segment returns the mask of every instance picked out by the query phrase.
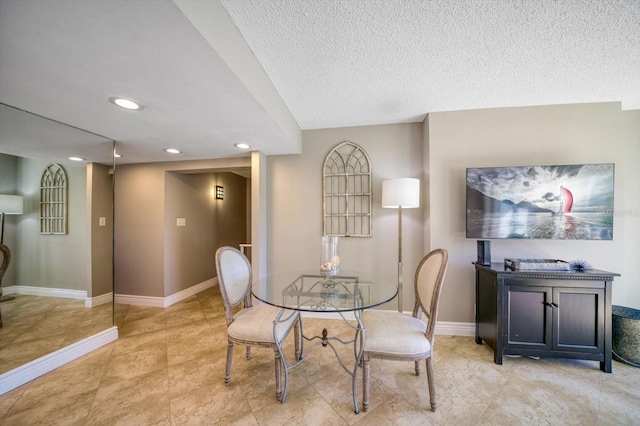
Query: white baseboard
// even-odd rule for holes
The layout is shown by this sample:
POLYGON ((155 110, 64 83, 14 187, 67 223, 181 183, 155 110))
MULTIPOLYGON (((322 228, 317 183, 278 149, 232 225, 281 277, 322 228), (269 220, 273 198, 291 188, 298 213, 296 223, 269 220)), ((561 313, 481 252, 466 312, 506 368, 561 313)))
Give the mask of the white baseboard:
POLYGON ((113 341, 117 340, 118 336, 118 331, 115 326, 61 349, 30 362, 0 375, 0 395, 8 392, 30 381, 55 369, 80 357, 113 341))
POLYGON ((33 286, 15 285, 13 286, 3 287, 3 294, 6 295, 14 294, 25 295, 49 297, 66 298, 85 301, 85 307, 90 308, 113 302, 113 294, 112 292, 91 298, 87 297, 87 292, 82 290, 75 290, 55 288, 49 288, 33 286))
POLYGON ((116 294, 115 297, 115 303, 120 304, 125 304, 141 306, 156 307, 168 307, 183 300, 218 284, 217 276, 206 281, 166 297, 156 297, 116 294))
POLYGON ((113 302, 113 292, 109 292, 109 293, 94 297, 85 299, 85 307, 89 308, 94 307, 113 302))
POLYGON ((475 322, 471 323, 451 322, 438 321, 436 324, 435 333, 437 335, 462 336, 471 337, 475 337, 475 322))
MULTIPOLYGON (((442 321, 436 322, 435 335, 467 336, 475 336, 475 323, 446 322, 442 321)), ((334 312, 306 312, 306 311, 301 313, 303 318, 332 319, 341 319, 340 313, 334 312)), ((346 320, 355 320, 354 314, 351 312, 345 312, 344 316, 346 320)), ((412 313, 408 312, 404 313, 409 315, 412 313)))
POLYGON ((38 296, 77 299, 81 299, 83 300, 87 298, 87 292, 82 290, 75 290, 55 288, 50 288, 31 286, 15 285, 13 286, 3 287, 3 294, 9 295, 10 294, 16 294, 38 296))

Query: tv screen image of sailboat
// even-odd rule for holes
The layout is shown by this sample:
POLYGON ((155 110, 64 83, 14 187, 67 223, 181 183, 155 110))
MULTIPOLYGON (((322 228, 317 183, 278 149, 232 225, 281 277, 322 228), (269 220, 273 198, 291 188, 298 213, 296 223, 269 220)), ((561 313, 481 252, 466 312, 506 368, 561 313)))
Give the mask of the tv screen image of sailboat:
POLYGON ((579 165, 498 167, 468 168, 466 174, 466 238, 510 238, 545 239, 613 240, 614 180, 614 164, 585 164, 579 165))

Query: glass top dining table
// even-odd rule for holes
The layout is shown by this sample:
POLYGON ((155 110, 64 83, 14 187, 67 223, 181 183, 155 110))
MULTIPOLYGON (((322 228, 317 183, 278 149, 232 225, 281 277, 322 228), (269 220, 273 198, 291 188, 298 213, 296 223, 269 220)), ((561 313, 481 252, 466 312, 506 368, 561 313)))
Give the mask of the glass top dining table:
POLYGON ((278 307, 300 311, 315 312, 342 312, 359 311, 385 304, 396 297, 398 290, 395 283, 362 271, 342 270, 339 275, 328 278, 314 271, 294 271, 267 276, 254 282, 252 289, 252 296, 263 302, 278 307))
POLYGON ((357 415, 359 408, 356 387, 357 370, 362 357, 365 339, 365 328, 360 317, 363 310, 382 305, 394 299, 398 293, 397 285, 391 281, 378 277, 371 273, 356 271, 342 270, 338 276, 326 277, 315 271, 295 271, 267 276, 255 281, 252 287, 252 295, 260 301, 283 309, 283 313, 288 310, 302 312, 301 320, 301 356, 293 364, 288 364, 281 348, 281 343, 276 342, 284 367, 286 377, 281 402, 285 401, 288 384, 288 372, 305 360, 308 354, 317 347, 331 347, 339 363, 352 378, 352 390, 354 409, 357 415), (316 317, 327 316, 328 320, 330 314, 338 314, 354 331, 353 340, 347 340, 337 337, 330 337, 327 328, 322 329, 322 336, 306 336, 302 325, 305 314, 316 317), (347 366, 334 345, 352 345, 354 358, 352 367, 347 366), (312 346, 305 352, 304 341, 312 342, 312 346))

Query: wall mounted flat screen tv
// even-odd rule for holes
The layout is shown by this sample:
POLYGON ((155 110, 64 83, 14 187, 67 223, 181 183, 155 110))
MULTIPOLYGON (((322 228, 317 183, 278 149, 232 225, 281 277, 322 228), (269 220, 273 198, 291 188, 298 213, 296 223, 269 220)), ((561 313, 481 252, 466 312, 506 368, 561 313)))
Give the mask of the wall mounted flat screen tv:
POLYGON ((578 165, 531 166, 466 168, 466 237, 481 239, 504 239, 508 238, 574 240, 613 240, 614 180, 614 164, 584 164, 578 165))

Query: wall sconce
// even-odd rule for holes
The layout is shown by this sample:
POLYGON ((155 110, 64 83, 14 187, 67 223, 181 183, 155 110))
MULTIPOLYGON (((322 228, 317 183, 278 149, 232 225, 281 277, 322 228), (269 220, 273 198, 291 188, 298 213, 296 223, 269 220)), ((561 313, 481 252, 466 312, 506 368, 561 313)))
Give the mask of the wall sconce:
POLYGON ((215 188, 215 199, 219 200, 223 200, 224 198, 224 190, 223 186, 216 185, 215 188))

